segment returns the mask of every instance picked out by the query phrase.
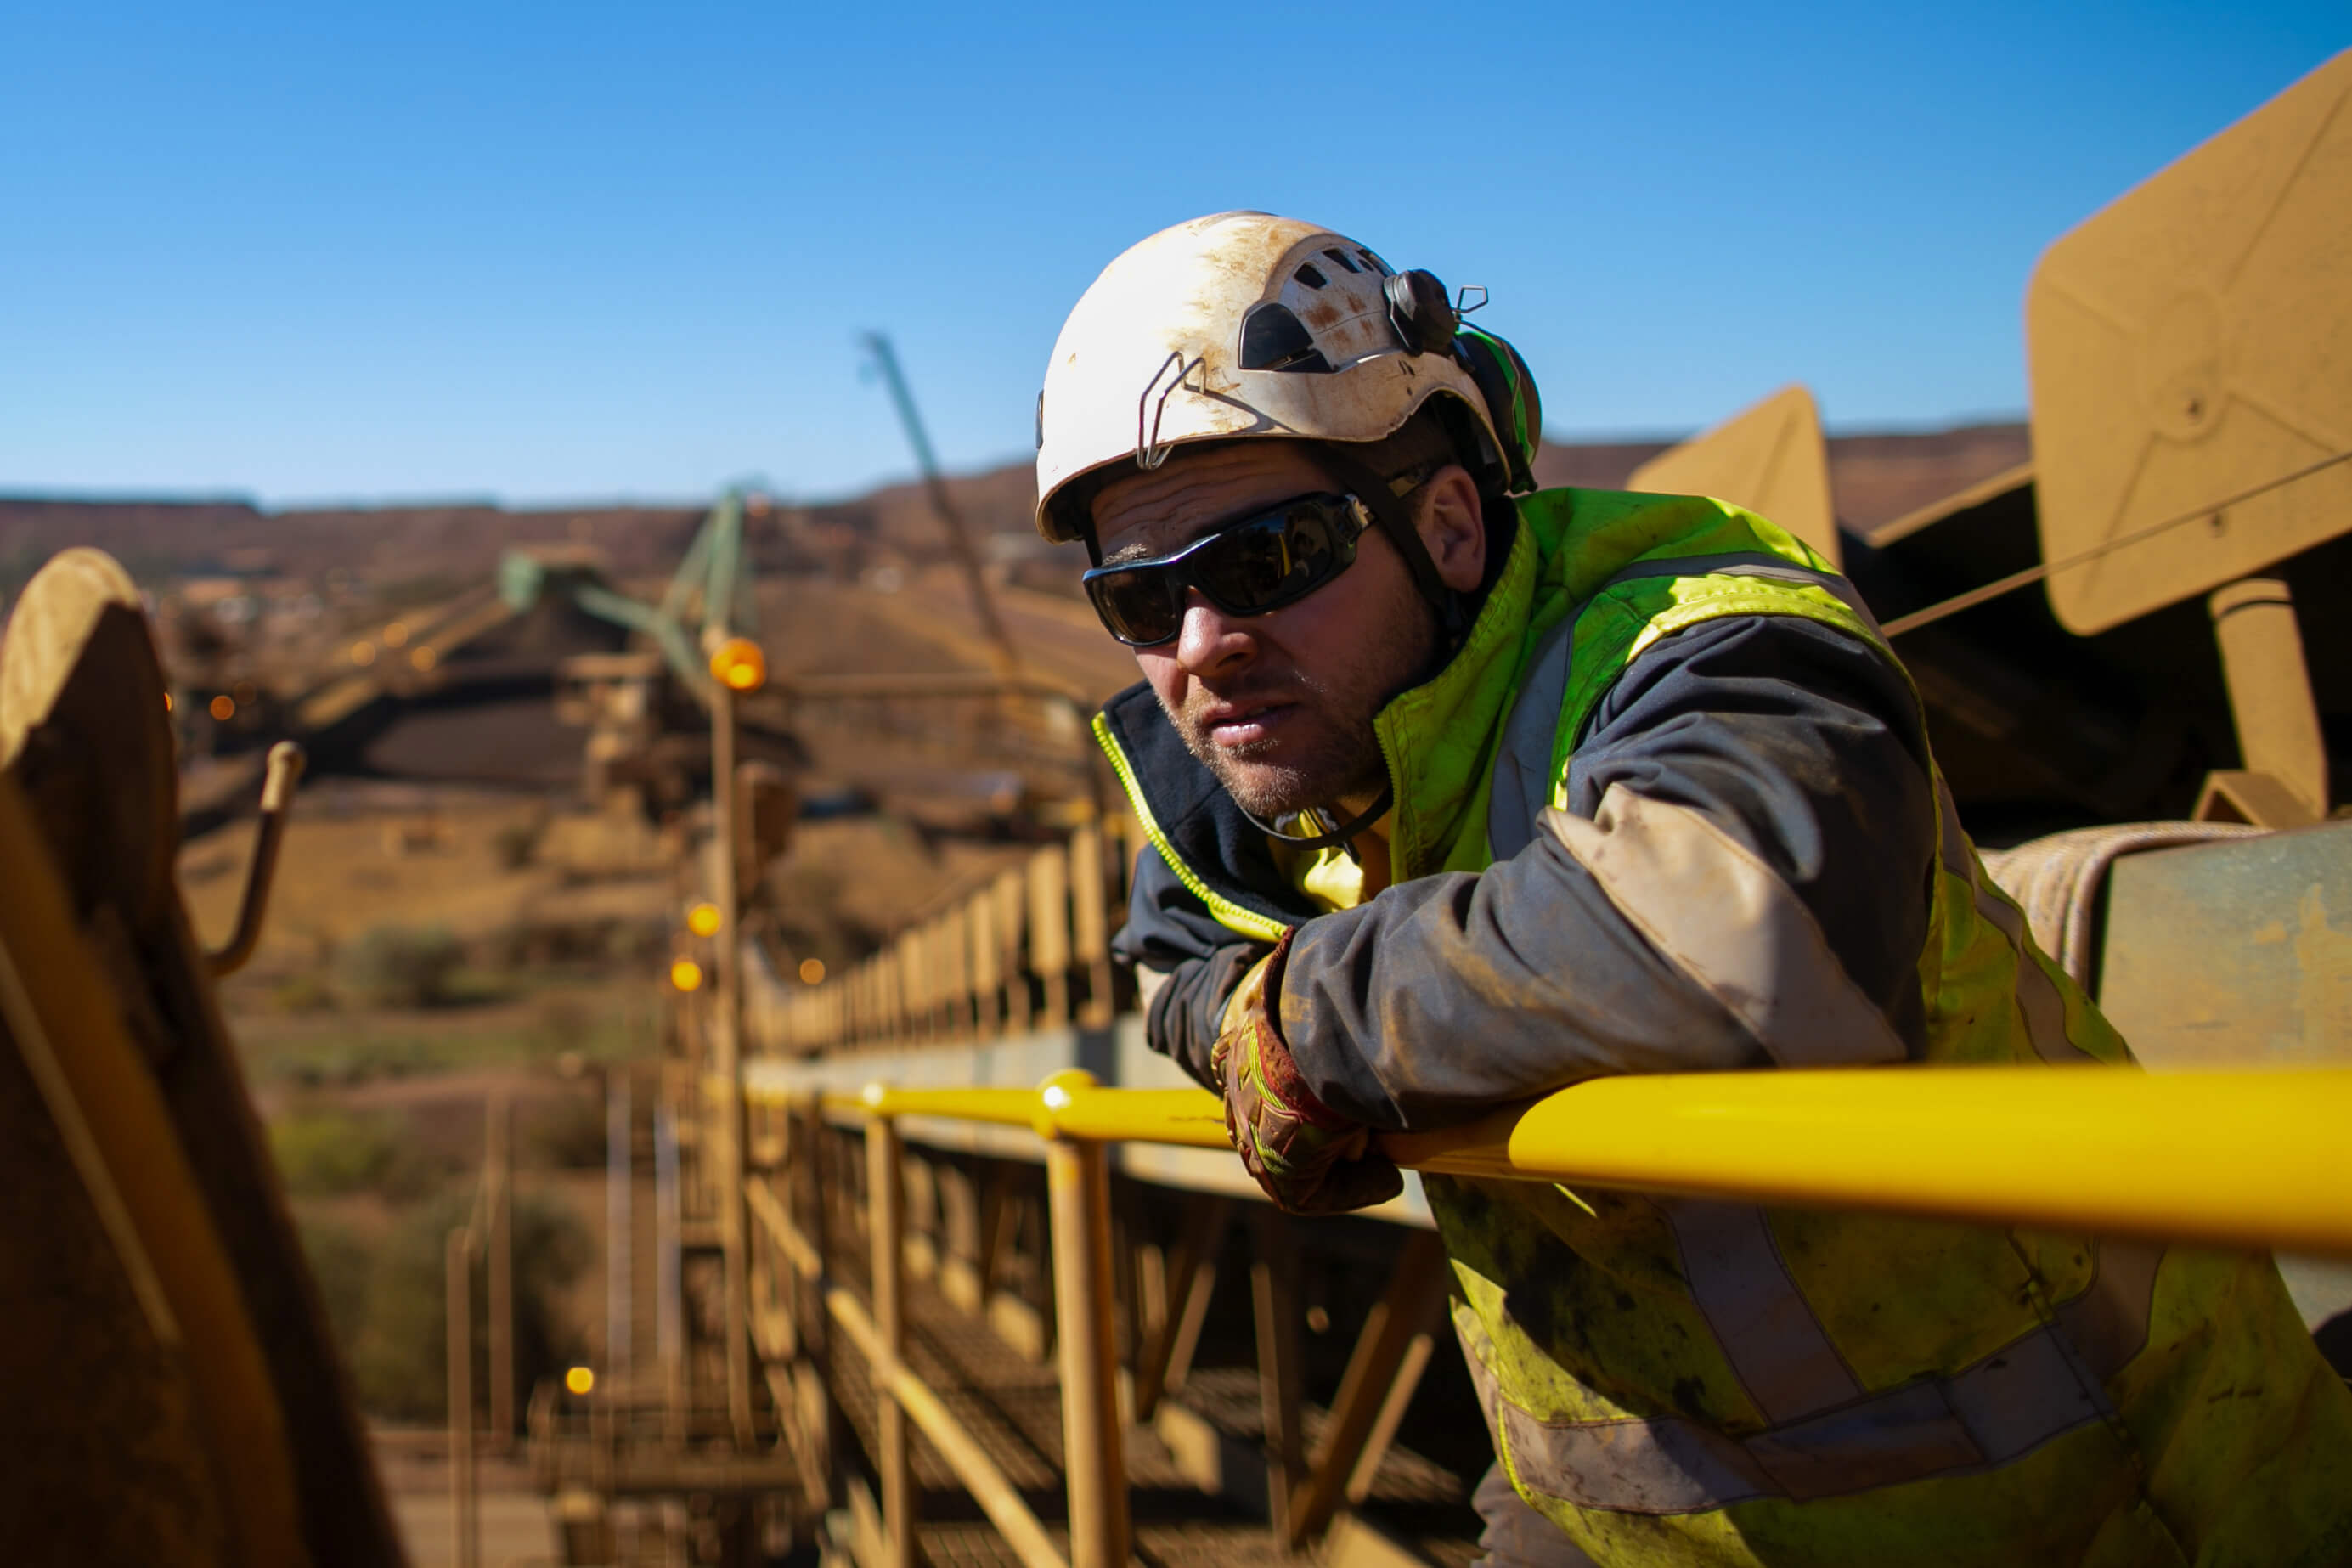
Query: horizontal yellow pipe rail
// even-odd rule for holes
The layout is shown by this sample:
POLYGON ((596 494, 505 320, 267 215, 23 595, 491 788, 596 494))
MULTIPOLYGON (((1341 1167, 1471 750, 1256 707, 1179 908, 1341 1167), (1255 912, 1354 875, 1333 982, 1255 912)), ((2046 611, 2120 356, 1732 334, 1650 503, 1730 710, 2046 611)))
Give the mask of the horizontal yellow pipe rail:
POLYGON ((1199 1089, 1142 1089, 1102 1088, 1083 1070, 1054 1074, 1034 1089, 988 1088, 904 1089, 872 1083, 857 1094, 829 1092, 821 1096, 826 1110, 900 1118, 923 1117, 1028 1128, 1043 1138, 1065 1137, 1090 1142, 1140 1142, 1230 1151, 1221 1104, 1215 1097, 1199 1089))
MULTIPOLYGON (((1552 1183, 2299 1251, 2352 1255, 2352 1189, 2343 1152, 2352 1122, 2352 1069, 2159 1073, 2088 1067, 1890 1068, 1620 1077, 1596 1079, 1446 1132, 1384 1135, 1380 1146, 1400 1164, 1431 1173, 1552 1183)), ((1101 1089, 1084 1072, 1060 1072, 1035 1089, 868 1088, 861 1096, 825 1096, 835 1110, 1029 1126, 1042 1137, 1227 1148, 1221 1105, 1206 1090, 1101 1089)))
POLYGON ((887 1117, 926 1117, 1023 1127, 1033 1126, 1041 1109, 1041 1089, 971 1088, 929 1089, 903 1089, 873 1083, 856 1095, 829 1093, 823 1098, 827 1110, 859 1111, 887 1117))
POLYGON ((2149 1074, 2103 1068, 1980 1068, 1775 1072, 1600 1079, 1458 1131, 1383 1140, 1391 1155, 1428 1173, 1524 1177, 1808 1205, 2296 1250, 2352 1253, 2352 1192, 2342 1151, 2352 1114, 2352 1070, 2149 1074))

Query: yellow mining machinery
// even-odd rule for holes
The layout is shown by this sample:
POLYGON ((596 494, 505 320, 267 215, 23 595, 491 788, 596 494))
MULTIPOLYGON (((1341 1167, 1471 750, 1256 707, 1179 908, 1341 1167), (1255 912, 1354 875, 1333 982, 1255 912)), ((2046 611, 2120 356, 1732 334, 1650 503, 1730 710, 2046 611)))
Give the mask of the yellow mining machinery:
POLYGON ((7 1128, 9 1216, 0 1230, 0 1384, 10 1392, 0 1531, 15 1562, 183 1564, 396 1564, 401 1557, 335 1352, 214 994, 214 978, 247 956, 299 752, 274 759, 261 850, 237 939, 217 954, 197 948, 173 879, 178 827, 175 751, 163 677, 132 583, 107 556, 75 549, 49 563, 18 600, 0 662, 0 1123, 7 1128))

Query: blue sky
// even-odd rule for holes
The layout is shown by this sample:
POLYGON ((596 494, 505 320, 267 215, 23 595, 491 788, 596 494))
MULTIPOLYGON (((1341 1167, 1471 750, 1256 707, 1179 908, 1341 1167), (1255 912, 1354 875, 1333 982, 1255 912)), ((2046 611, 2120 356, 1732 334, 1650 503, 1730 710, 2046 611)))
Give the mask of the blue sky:
POLYGON ((753 474, 796 496, 837 495, 912 468, 881 387, 860 375, 859 331, 889 330, 951 468, 1025 457, 1035 387, 1062 314, 1111 255, 1168 222, 1235 205, 1297 213, 1493 296, 1484 321, 1516 340, 1536 368, 1555 435, 1693 429, 1792 379, 1812 384, 1833 427, 1931 425, 2022 409, 2021 289, 2041 248, 2095 207, 2352 43, 2346 5, 2094 5, 1063 7, 495 5, 31 7, 0 3, 0 492, 237 492, 270 502, 485 494, 520 502, 608 497, 691 498, 753 474))

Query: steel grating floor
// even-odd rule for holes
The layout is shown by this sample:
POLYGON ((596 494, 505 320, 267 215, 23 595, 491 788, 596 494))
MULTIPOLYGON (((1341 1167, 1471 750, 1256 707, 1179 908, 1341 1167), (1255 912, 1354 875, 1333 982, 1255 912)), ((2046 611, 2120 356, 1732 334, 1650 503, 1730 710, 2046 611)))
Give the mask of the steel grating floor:
MULTIPOLYGON (((1059 1375, 1054 1364, 1033 1362, 997 1335, 984 1321, 954 1306, 928 1281, 907 1280, 908 1362, 1020 1492, 1057 1545, 1066 1549, 1059 1375)), ((1136 1557, 1150 1568, 1248 1568, 1322 1562, 1320 1544, 1293 1555, 1279 1550, 1264 1519, 1197 1485, 1159 1436, 1148 1426, 1128 1427, 1125 1442, 1136 1557)), ((1478 1553, 1464 1526, 1465 1488, 1459 1477, 1399 1446, 1384 1458, 1368 1500, 1389 1534, 1438 1568, 1465 1568, 1478 1553)), ((914 1479, 922 1493, 918 1542, 933 1568, 1012 1568, 1019 1560, 919 1428, 909 1434, 914 1479)), ((1262 1429, 1255 1373, 1246 1369, 1197 1370, 1178 1399, 1204 1422, 1255 1450, 1262 1429)), ((839 1354, 831 1382, 850 1427, 870 1463, 877 1448, 876 1398, 861 1356, 839 1354)), ((1310 1405, 1303 1420, 1310 1447, 1328 1415, 1310 1405)))

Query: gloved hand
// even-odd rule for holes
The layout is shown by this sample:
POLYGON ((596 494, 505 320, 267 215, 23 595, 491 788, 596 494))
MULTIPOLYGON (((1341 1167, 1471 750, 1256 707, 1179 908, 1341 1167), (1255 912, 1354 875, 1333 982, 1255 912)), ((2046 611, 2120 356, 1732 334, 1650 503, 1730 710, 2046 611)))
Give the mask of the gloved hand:
POLYGON ((1247 974, 1229 1002, 1211 1060, 1222 1088, 1228 1135, 1252 1176, 1280 1208, 1297 1214, 1336 1214, 1375 1205, 1400 1194, 1403 1184, 1397 1166, 1372 1149, 1370 1131, 1323 1105, 1301 1080, 1294 1059, 1280 1033, 1277 1015, 1281 976, 1295 931, 1286 933, 1270 955, 1247 974))

